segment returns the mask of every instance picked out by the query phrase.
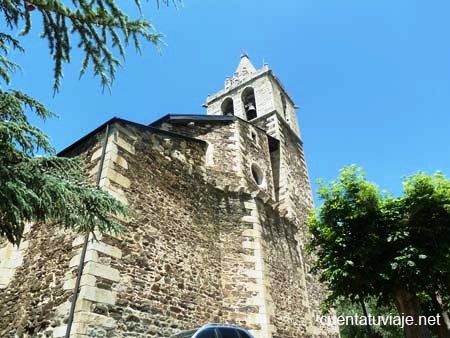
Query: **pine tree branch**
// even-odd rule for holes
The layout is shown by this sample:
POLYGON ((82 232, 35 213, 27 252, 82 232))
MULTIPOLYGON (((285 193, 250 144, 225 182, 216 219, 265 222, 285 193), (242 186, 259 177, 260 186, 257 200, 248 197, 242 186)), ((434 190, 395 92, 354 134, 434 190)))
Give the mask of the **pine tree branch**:
MULTIPOLYGON (((27 118, 27 113, 34 112, 44 120, 54 115, 41 104, 26 94, 15 90, 3 90, 0 86, 0 236, 5 236, 12 243, 19 244, 22 238, 25 224, 29 222, 56 222, 62 227, 82 233, 97 231, 104 232, 115 232, 123 230, 123 226, 110 217, 124 215, 128 212, 126 206, 104 191, 94 187, 87 181, 85 168, 81 159, 58 158, 46 135, 38 128, 30 124, 27 118), (37 157, 38 152, 43 152, 48 157, 37 157)), ((122 64, 115 56, 116 50, 121 57, 125 59, 125 47, 132 41, 137 51, 140 52, 140 40, 149 41, 157 47, 161 44, 161 34, 156 31, 150 22, 142 18, 131 20, 116 4, 114 0, 72 0, 72 8, 60 0, 0 0, 0 17, 4 18, 5 26, 12 31, 21 28, 19 36, 28 35, 32 29, 32 16, 38 14, 42 19, 43 31, 40 37, 47 40, 50 53, 54 63, 54 89, 55 93, 59 90, 63 73, 63 65, 70 61, 71 52, 73 47, 71 39, 74 35, 79 38, 77 45, 84 53, 80 75, 81 77, 92 64, 93 73, 100 78, 102 87, 110 87, 114 79, 117 68, 122 64)), ((4 32, 0 32, 0 78, 8 85, 11 73, 21 68, 7 58, 11 49, 24 52, 19 40, 4 32)), ((176 4, 178 0, 162 0, 163 5, 176 4)), ((142 14, 141 0, 134 0, 138 10, 142 14)))
MULTIPOLYGON (((92 65, 94 75, 99 77, 103 88, 110 88, 114 80, 116 69, 122 65, 114 55, 113 49, 124 59, 125 55, 125 47, 132 40, 137 52, 140 52, 140 41, 143 40, 154 44, 158 49, 162 42, 162 34, 158 33, 150 22, 142 18, 132 19, 117 6, 114 0, 97 0, 88 2, 84 0, 72 0, 72 8, 60 0, 51 1, 45 0, 32 0, 20 1, 0 0, 0 12, 4 16, 8 27, 13 30, 22 22, 23 26, 20 35, 27 35, 32 29, 31 18, 33 12, 41 14, 43 25, 43 30, 41 37, 48 41, 50 53, 54 61, 54 93, 59 91, 63 74, 63 64, 69 62, 72 48, 71 36, 78 36, 79 40, 77 46, 83 50, 84 56, 80 73, 80 77, 84 74, 89 66, 92 65)), ((7 83, 14 64, 8 62, 9 67, 0 65, 0 77, 7 83)), ((168 6, 172 2, 176 7, 177 1, 165 0, 160 2, 168 6)), ((140 1, 136 0, 135 4, 141 14, 142 10, 140 1)), ((2 38, 0 34, 0 49, 6 54, 4 47, 5 43, 1 44, 2 38)), ((17 42, 15 48, 21 47, 17 42)), ((158 8, 160 3, 157 1, 158 8)))
POLYGON ((19 244, 22 237, 25 223, 32 222, 57 222, 61 227, 83 233, 97 231, 103 232, 117 232, 123 230, 123 226, 109 216, 113 215, 118 216, 127 214, 127 207, 106 192, 95 187, 88 181, 84 164, 80 158, 69 158, 55 157, 47 136, 40 130, 28 122, 25 110, 34 110, 41 118, 46 118, 52 115, 44 106, 28 96, 18 91, 6 92, 0 90, 0 236, 4 236, 12 243, 19 244), (35 156, 40 148, 51 156, 35 156))

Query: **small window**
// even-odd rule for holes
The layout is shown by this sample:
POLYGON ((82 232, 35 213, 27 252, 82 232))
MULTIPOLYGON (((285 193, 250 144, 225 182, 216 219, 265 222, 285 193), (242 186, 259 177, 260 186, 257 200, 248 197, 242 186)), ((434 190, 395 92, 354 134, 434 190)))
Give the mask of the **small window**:
POLYGON ((258 165, 254 163, 253 163, 251 167, 251 171, 253 178, 255 182, 258 186, 262 186, 264 183, 264 176, 262 171, 258 165))
POLYGON ((240 338, 236 329, 232 328, 221 328, 217 329, 219 330, 221 338, 240 338))
POLYGON ((244 331, 242 330, 238 330, 239 334, 241 338, 252 338, 251 336, 244 331))
POLYGON ((234 106, 232 98, 228 98, 224 100, 221 106, 221 108, 223 115, 229 116, 233 116, 234 114, 234 106))
POLYGON ((215 329, 213 328, 210 328, 203 330, 198 333, 197 332, 196 338, 217 338, 215 329))
POLYGON ((257 135, 255 131, 253 130, 251 130, 250 133, 251 138, 255 143, 257 140, 257 135))

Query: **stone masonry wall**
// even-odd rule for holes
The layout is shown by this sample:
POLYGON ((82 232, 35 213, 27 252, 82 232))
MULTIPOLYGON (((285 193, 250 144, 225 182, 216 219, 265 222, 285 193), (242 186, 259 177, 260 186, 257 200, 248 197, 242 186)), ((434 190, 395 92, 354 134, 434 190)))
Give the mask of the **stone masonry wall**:
POLYGON ((241 166, 240 150, 238 134, 238 126, 236 122, 232 121, 217 123, 209 123, 206 121, 196 122, 187 123, 163 123, 160 127, 165 130, 171 131, 191 137, 206 141, 208 146, 206 152, 205 164, 208 168, 210 178, 215 177, 219 180, 225 180, 229 183, 233 182, 238 185, 241 178, 239 175, 241 166))
POLYGON ((70 297, 70 292, 64 291, 62 287, 64 278, 64 267, 71 258, 71 242, 73 235, 60 231, 55 224, 35 224, 25 236, 24 241, 28 242, 28 247, 23 256, 23 262, 16 270, 8 286, 0 291, 0 337, 8 338, 19 337, 46 337, 47 331, 50 336, 54 327, 60 325, 61 318, 57 308, 70 297))
MULTIPOLYGON (((252 212, 246 208, 245 199, 250 199, 237 192, 226 192, 216 187, 216 178, 205 175, 205 167, 198 162, 204 161, 206 144, 189 142, 173 137, 164 140, 164 136, 144 133, 135 144, 135 155, 122 153, 129 169, 121 173, 131 181, 130 187, 124 190, 126 198, 135 213, 135 218, 129 225, 130 232, 114 244, 122 251, 122 259, 111 261, 111 267, 120 272, 120 282, 111 284, 111 289, 116 291, 116 302, 102 307, 103 314, 116 320, 114 334, 118 337, 165 337, 180 330, 199 326, 208 322, 229 322, 243 325, 257 332, 267 332, 261 326, 260 315, 260 304, 253 298, 261 292, 255 285, 261 284, 262 280, 254 281, 255 263, 243 261, 241 255, 251 237, 244 236, 245 231, 254 226, 241 221, 252 212), (155 144, 167 147, 164 151, 155 144), (178 156, 170 156, 178 150, 178 156)), ((251 258, 254 249, 249 247, 251 258)))
MULTIPOLYGON (((313 318, 318 313, 322 290, 317 280, 309 273, 310 257, 304 253, 303 246, 305 242, 305 224, 309 211, 313 206, 308 176, 301 143, 297 136, 290 131, 289 126, 275 113, 261 119, 260 126, 268 129, 275 136, 281 139, 281 149, 270 157, 267 136, 259 128, 254 128, 249 124, 238 120, 239 130, 239 139, 241 162, 241 169, 245 179, 245 191, 253 192, 271 211, 269 216, 263 217, 262 229, 267 231, 266 227, 274 229, 280 228, 285 229, 272 238, 289 248, 289 255, 278 252, 283 247, 269 247, 273 250, 265 255, 272 257, 270 266, 273 276, 277 276, 276 281, 281 282, 276 286, 269 289, 272 296, 283 284, 293 286, 289 293, 291 299, 296 299, 287 308, 293 311, 290 315, 288 311, 276 318, 287 318, 291 320, 290 325, 297 321, 299 330, 289 333, 296 335, 307 332, 321 332, 313 318), (281 204, 276 206, 293 221, 288 221, 270 208, 271 203, 275 205, 273 192, 272 173, 270 166, 271 159, 276 169, 275 174, 281 183, 281 204), (257 187, 251 175, 250 167, 253 162, 259 163, 264 170, 269 181, 269 188, 270 194, 264 193, 264 189, 257 187), (270 223, 272 219, 276 219, 277 226, 270 223), (256 141, 252 136, 251 130, 256 133, 256 141), (297 319, 293 319, 297 310, 297 319), (282 273, 290 270, 290 274, 282 273)), ((222 135, 220 131, 223 127, 213 129, 209 126, 203 127, 201 135, 194 135, 219 144, 222 135)), ((191 131, 191 136, 197 128, 178 125, 173 125, 170 129, 179 132, 191 131)), ((276 306, 278 313, 283 313, 278 310, 289 305, 281 293, 276 306)), ((283 328, 287 324, 282 320, 275 327, 283 328)), ((267 274, 264 281, 267 282, 272 277, 267 274)), ((221 159, 225 162, 230 161, 231 157, 221 159)))
POLYGON ((297 237, 297 226, 285 218, 280 217, 276 211, 260 202, 257 204, 259 221, 264 225, 262 228, 262 235, 266 251, 266 261, 268 274, 267 278, 270 282, 271 297, 275 311, 272 314, 271 318, 275 331, 273 336, 281 338, 306 336, 307 329, 311 324, 311 318, 310 309, 303 269, 302 254, 299 250, 299 245, 297 237))
POLYGON ((294 237, 297 243, 299 255, 298 265, 301 284, 304 286, 307 299, 305 306, 310 307, 310 316, 307 321, 309 324, 308 332, 320 335, 331 336, 337 333, 337 327, 320 327, 320 323, 316 320, 320 313, 320 304, 323 298, 324 286, 320 284, 316 277, 311 274, 310 269, 313 263, 311 255, 305 253, 304 248, 304 244, 308 241, 307 234, 306 223, 309 212, 314 206, 308 172, 304 155, 303 146, 301 141, 276 111, 259 119, 255 123, 261 128, 267 130, 267 132, 280 140, 279 200, 280 204, 279 211, 288 218, 296 229, 294 237))
POLYGON ((260 129, 242 121, 239 121, 240 153, 242 160, 241 162, 243 165, 241 169, 246 182, 247 191, 257 193, 262 198, 263 193, 265 195, 265 199, 275 199, 274 183, 269 148, 268 139, 266 133, 260 129), (257 185, 253 176, 251 167, 255 163, 261 170, 263 175, 264 181, 261 187, 257 185))
MULTIPOLYGON (((0 337, 52 337, 55 329, 63 324, 67 320, 68 308, 68 301, 72 295, 72 291, 64 288, 65 281, 67 277, 67 268, 73 257, 72 242, 77 236, 70 232, 61 230, 60 226, 56 224, 34 224, 26 229, 24 238, 19 248, 14 248, 8 243, 3 250, 15 252, 12 256, 0 251, 0 264, 10 265, 13 261, 20 264, 15 265, 14 272, 9 278, 9 282, 0 292, 0 337)), ((87 159, 90 155, 89 150, 100 141, 94 134, 91 139, 82 146, 79 150, 87 159)), ((75 271, 69 271, 71 275, 75 271)))
POLYGON ((192 124, 166 123, 162 125, 165 129, 204 140, 208 143, 206 166, 208 171, 208 175, 216 179, 216 185, 224 187, 233 190, 240 186, 242 191, 257 192, 263 191, 267 197, 274 198, 275 194, 274 189, 273 177, 267 136, 264 131, 251 125, 251 124, 238 119, 232 122, 214 122, 210 123, 204 122, 192 124), (254 163, 258 164, 264 175, 264 183, 262 187, 257 186, 251 172, 251 165, 254 163))
MULTIPOLYGON (((248 328, 259 338, 296 338, 306 336, 311 323, 310 307, 306 287, 298 225, 281 216, 274 198, 267 139, 262 131, 242 122, 225 123, 220 126, 202 125, 176 127, 178 132, 191 127, 192 136, 202 137, 204 141, 121 121, 112 122, 108 138, 100 186, 130 206, 131 218, 123 221, 129 231, 120 236, 102 235, 89 242, 71 336, 75 338, 98 337, 167 337, 179 331, 212 322, 234 323, 248 328), (250 177, 249 164, 257 161, 267 175, 267 191, 257 188, 250 177), (253 128, 257 135, 256 142, 252 135, 253 128)), ((67 316, 79 261, 83 237, 62 231, 56 231, 54 226, 34 225, 25 239, 29 244, 21 254, 23 259, 5 288, 0 291, 0 337, 63 337, 66 329, 67 316)), ((104 133, 104 128, 75 146, 68 154, 85 157, 92 180, 98 171, 104 133)))
POLYGON ((272 89, 274 97, 274 108, 292 129, 301 139, 300 133, 299 126, 297 119, 295 107, 293 102, 286 95, 283 90, 280 86, 279 82, 272 77, 271 76, 270 81, 273 89, 272 89), (284 97, 284 105, 283 101, 282 97, 284 97))

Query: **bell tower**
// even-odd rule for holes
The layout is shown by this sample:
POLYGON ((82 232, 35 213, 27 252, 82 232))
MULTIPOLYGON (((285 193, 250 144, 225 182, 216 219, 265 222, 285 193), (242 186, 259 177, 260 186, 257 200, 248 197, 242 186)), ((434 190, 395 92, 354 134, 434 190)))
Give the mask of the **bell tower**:
MULTIPOLYGON (((247 54, 242 54, 239 64, 233 76, 226 78, 224 88, 215 94, 207 96, 206 106, 208 115, 224 115, 228 116, 233 115, 250 122, 255 122, 259 120, 263 117, 276 112, 280 119, 289 126, 296 135, 300 136, 298 124, 295 110, 296 107, 292 99, 286 91, 281 83, 268 66, 264 65, 261 69, 257 70, 251 62, 247 54)), ((270 135, 276 137, 278 135, 270 135)))
MULTIPOLYGON (((235 116, 265 131, 271 141, 269 149, 274 187, 274 196, 279 205, 280 211, 284 212, 293 219, 304 219, 308 209, 313 206, 313 202, 300 131, 297 120, 295 103, 274 73, 266 64, 258 71, 254 66, 247 55, 243 54, 234 75, 226 78, 224 88, 215 94, 208 96, 205 106, 209 115, 235 116)), ((301 228, 305 224, 299 224, 301 228)))
MULTIPOLYGON (((273 206, 279 216, 290 221, 295 226, 295 236, 299 252, 303 252, 303 245, 306 241, 306 224, 309 211, 314 207, 308 171, 304 154, 303 141, 301 136, 296 113, 296 105, 278 78, 266 64, 258 71, 244 53, 233 76, 226 78, 224 88, 215 94, 208 96, 206 104, 207 114, 225 117, 234 116, 245 121, 259 131, 264 130, 267 139, 266 148, 256 146, 254 141, 248 138, 246 132, 239 132, 232 138, 240 142, 236 149, 242 153, 234 157, 240 158, 243 166, 248 166, 253 157, 267 154, 264 159, 259 162, 259 167, 271 168, 265 170, 266 176, 272 175, 271 180, 273 187, 273 206), (246 151, 249 147, 253 151, 246 151)), ((305 312, 311 327, 310 336, 314 336, 313 314, 319 307, 320 284, 309 273, 309 267, 312 263, 312 257, 300 255, 299 273, 306 292, 303 298, 304 304, 309 310, 305 312)), ((253 191, 254 195, 259 196, 259 191, 253 191)))

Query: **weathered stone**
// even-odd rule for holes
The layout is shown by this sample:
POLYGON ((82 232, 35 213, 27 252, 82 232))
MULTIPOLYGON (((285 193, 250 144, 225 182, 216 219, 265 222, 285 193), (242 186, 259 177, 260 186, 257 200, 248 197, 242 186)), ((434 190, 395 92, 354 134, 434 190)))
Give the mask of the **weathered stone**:
POLYGON ((79 294, 78 299, 82 300, 83 299, 98 303, 111 304, 111 305, 115 304, 116 297, 117 297, 115 292, 109 291, 86 285, 81 287, 80 290, 79 294))
MULTIPOLYGON (((245 326, 259 338, 337 337, 336 328, 321 328, 313 319, 313 313, 319 309, 323 286, 306 272, 312 260, 302 249, 306 237, 303 231, 312 200, 307 171, 293 104, 279 82, 267 67, 246 73, 241 65, 226 89, 208 98, 208 116, 183 117, 169 116, 149 127, 120 120, 111 121, 99 186, 130 206, 131 219, 116 218, 128 228, 122 236, 111 235, 97 236, 98 241, 89 241, 71 332, 71 338, 104 337, 167 337, 180 330, 198 326, 208 322, 226 322, 245 326), (244 99, 252 86, 257 116, 248 122, 244 99), (222 114, 221 105, 227 97, 234 100, 234 116, 213 117, 222 114)), ((36 225, 26 235, 25 240, 31 243, 24 251, 2 256, 4 245, 0 241, 0 336, 7 338, 26 333, 30 336, 64 337, 84 237, 66 232, 55 232, 55 226, 36 225)), ((86 160, 91 179, 95 180, 99 172, 105 129, 84 139, 64 156, 80 156, 86 160)))
POLYGON ((119 282, 120 280, 120 274, 118 270, 92 261, 91 261, 86 264, 86 265, 83 272, 84 274, 88 274, 99 277, 115 282, 119 282))

